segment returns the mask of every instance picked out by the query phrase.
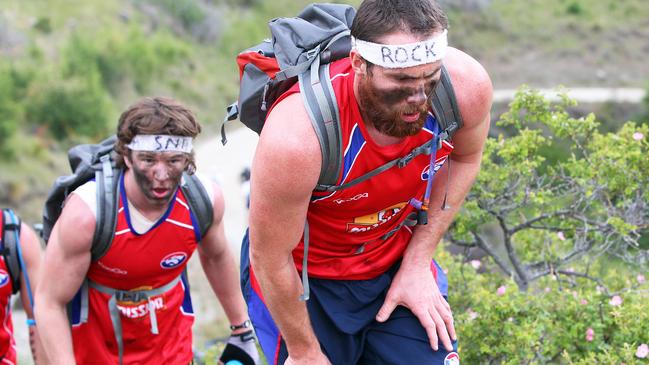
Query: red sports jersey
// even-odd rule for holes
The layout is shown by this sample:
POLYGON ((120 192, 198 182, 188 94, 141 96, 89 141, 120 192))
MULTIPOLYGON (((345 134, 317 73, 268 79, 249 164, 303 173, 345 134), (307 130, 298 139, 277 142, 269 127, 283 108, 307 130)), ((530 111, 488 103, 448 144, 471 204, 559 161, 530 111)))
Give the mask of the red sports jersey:
MULTIPOLYGON (((13 327, 11 315, 11 298, 13 287, 9 274, 9 271, 5 262, 4 257, 0 254, 0 319, 1 323, 0 332, 0 364, 16 364, 16 346, 13 334, 13 327)), ((0 213, 0 240, 3 236, 3 215, 0 213)))
MULTIPOLYGON (((368 180, 348 188, 322 196, 310 203, 308 210, 310 240, 308 252, 308 276, 319 278, 357 280, 372 278, 384 272, 402 257, 412 235, 411 228, 404 226, 386 239, 382 237, 399 225, 415 209, 408 204, 411 198, 422 199, 426 188, 430 166, 430 156, 423 154, 416 157, 405 168, 393 167, 368 180)), ((422 131, 398 144, 385 147, 377 146, 369 135, 363 122, 353 90, 354 73, 348 58, 333 63, 330 67, 330 73, 339 108, 342 136, 342 154, 343 168, 338 183, 348 182, 392 160, 405 156, 414 148, 430 140, 439 128, 435 118, 430 112, 422 131)), ((452 145, 445 141, 436 156, 436 170, 442 166, 453 149, 452 145)), ((300 271, 302 266, 303 246, 302 241, 293 252, 294 261, 300 271)))
MULTIPOLYGON (((124 290, 146 290, 160 287, 180 276, 200 240, 200 233, 182 192, 179 188, 167 211, 146 233, 138 234, 132 227, 122 179, 120 186, 120 201, 115 236, 109 251, 99 260, 91 263, 88 273, 88 279, 103 286, 124 290)), ((117 302, 121 317, 124 352, 123 364, 189 364, 192 359, 192 337, 193 311, 187 283, 184 277, 174 288, 158 296, 150 298, 155 307, 159 334, 152 334, 150 315, 146 300, 135 302, 117 302)), ((80 323, 79 293, 73 302, 72 329, 75 356, 78 364, 116 364, 118 360, 117 345, 108 307, 109 296, 91 287, 88 292, 89 306, 87 323, 80 323)))

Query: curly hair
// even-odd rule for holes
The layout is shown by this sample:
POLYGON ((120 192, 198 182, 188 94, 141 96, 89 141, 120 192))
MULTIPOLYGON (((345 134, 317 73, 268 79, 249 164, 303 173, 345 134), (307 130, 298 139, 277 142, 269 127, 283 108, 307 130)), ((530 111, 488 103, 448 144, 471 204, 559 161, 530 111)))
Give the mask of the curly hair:
MULTIPOLYGON (((131 151, 127 146, 136 135, 147 135, 156 134, 182 136, 195 138, 201 131, 201 127, 192 111, 175 100, 167 97, 146 97, 139 100, 120 115, 117 130, 117 141, 114 148, 117 153, 116 164, 124 168, 124 158, 130 156, 131 151)), ((193 173, 196 169, 194 152, 189 153, 188 173, 193 173)))

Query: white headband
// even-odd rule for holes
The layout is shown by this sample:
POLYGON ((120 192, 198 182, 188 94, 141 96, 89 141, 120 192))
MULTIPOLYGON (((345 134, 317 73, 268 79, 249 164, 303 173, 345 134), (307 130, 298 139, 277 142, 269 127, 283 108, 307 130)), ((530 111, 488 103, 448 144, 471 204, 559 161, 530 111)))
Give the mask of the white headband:
POLYGON ((169 135, 136 135, 127 146, 130 149, 136 151, 164 152, 171 151, 191 153, 192 149, 192 138, 190 137, 169 135))
POLYGON ((379 44, 356 39, 352 36, 352 46, 363 58, 372 63, 387 68, 406 68, 434 62, 443 59, 445 55, 448 43, 447 38, 447 31, 445 28, 442 33, 427 40, 408 44, 396 45, 379 44))

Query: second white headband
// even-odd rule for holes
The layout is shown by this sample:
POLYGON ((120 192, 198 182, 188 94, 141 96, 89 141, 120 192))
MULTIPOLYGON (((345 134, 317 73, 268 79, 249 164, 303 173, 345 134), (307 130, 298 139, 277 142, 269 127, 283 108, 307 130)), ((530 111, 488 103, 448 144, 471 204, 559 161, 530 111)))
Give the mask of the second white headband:
POLYGON ((193 147, 191 137, 168 135, 136 135, 127 146, 129 149, 137 151, 160 152, 165 152, 169 151, 191 153, 193 147))

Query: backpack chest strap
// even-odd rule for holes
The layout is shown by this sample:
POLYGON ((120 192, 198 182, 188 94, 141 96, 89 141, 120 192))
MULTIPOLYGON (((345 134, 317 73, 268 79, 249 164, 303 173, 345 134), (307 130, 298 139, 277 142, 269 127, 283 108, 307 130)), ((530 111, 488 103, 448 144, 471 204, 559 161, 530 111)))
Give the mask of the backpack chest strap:
MULTIPOLYGON (((136 290, 130 291, 111 288, 97 283, 87 279, 86 293, 82 293, 82 298, 87 296, 87 286, 91 287, 103 293, 111 296, 108 302, 108 308, 118 348, 119 364, 122 365, 123 359, 123 338, 120 312, 117 306, 117 301, 130 301, 134 302, 147 301, 148 310, 151 322, 151 333, 155 335, 159 334, 157 323, 156 310, 155 305, 151 298, 158 296, 174 288, 180 281, 182 274, 171 281, 160 287, 148 290, 136 290)), ((82 299, 81 316, 81 323, 87 322, 88 316, 88 301, 82 299)))

